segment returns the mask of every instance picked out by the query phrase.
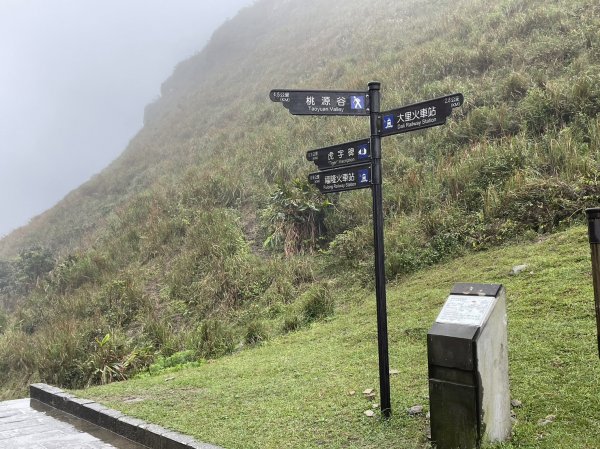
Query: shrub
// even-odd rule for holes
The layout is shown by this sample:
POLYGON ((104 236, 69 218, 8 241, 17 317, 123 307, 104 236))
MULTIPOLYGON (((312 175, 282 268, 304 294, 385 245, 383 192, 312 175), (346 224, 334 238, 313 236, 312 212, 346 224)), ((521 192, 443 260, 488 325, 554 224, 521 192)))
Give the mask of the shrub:
POLYGON ((14 292, 15 284, 14 270, 13 263, 9 261, 0 260, 0 295, 8 295, 14 292))
POLYGON ((62 294, 72 291, 88 283, 100 280, 102 274, 107 268, 107 262, 105 257, 92 250, 84 254, 71 254, 59 261, 49 275, 48 280, 48 287, 51 291, 62 294))
POLYGON ((98 384, 104 385, 119 380, 124 380, 127 378, 125 372, 127 367, 123 360, 123 350, 124 344, 116 339, 111 333, 107 333, 102 337, 95 337, 92 346, 93 349, 88 358, 84 363, 82 368, 87 376, 87 385, 98 384))
POLYGON ((373 253, 373 245, 372 226, 364 225, 338 235, 330 244, 327 253, 330 257, 331 264, 334 266, 343 264, 346 269, 350 267, 356 268, 362 267, 366 264, 370 266, 370 258, 373 253))
POLYGON ((172 318, 169 313, 162 317, 159 310, 152 309, 145 312, 141 318, 143 325, 143 338, 156 350, 165 355, 170 355, 176 352, 180 349, 182 343, 176 334, 173 325, 172 318))
POLYGON ((21 250, 13 265, 14 273, 14 279, 17 286, 16 290, 21 293, 26 294, 39 284, 39 283, 53 268, 55 264, 54 254, 49 249, 39 246, 31 246, 33 247, 21 250))
POLYGON ((235 341, 233 332, 225 323, 217 319, 205 319, 198 328, 194 337, 197 351, 201 357, 210 358, 218 357, 226 354, 232 351, 235 346, 235 341))
POLYGON ((282 331, 285 333, 295 331, 301 328, 303 324, 303 320, 298 314, 294 313, 289 313, 291 314, 286 315, 282 327, 282 331))
POLYGON ((116 326, 125 326, 129 324, 135 316, 141 304, 141 293, 131 277, 127 276, 121 278, 113 281, 104 286, 100 294, 101 308, 107 319, 110 324, 116 326))
POLYGON ((7 380, 13 376, 29 377, 36 371, 36 359, 39 355, 37 350, 33 347, 31 337, 20 330, 12 328, 0 335, 0 379, 7 380))
POLYGON ((331 294, 329 286, 325 283, 321 283, 312 287, 301 296, 301 308, 303 317, 306 322, 311 322, 323 319, 333 315, 334 311, 334 300, 331 294))
POLYGON ((520 111, 525 123, 527 131, 531 134, 541 134, 550 126, 554 126, 555 111, 550 98, 547 92, 538 87, 529 90, 519 106, 520 111))
POLYGON ((245 343, 249 345, 253 345, 258 344, 268 339, 268 332, 266 327, 262 321, 254 320, 249 323, 246 327, 244 338, 245 343))
POLYGON ((78 323, 74 318, 69 318, 60 323, 55 323, 52 329, 46 327, 38 331, 30 338, 29 343, 36 350, 35 368, 39 371, 40 379, 44 382, 64 387, 71 388, 83 387, 89 379, 92 370, 85 363, 89 356, 90 350, 90 343, 82 329, 89 323, 78 323))
POLYGON ((537 232, 549 232, 556 228, 559 224, 585 206, 581 201, 582 193, 578 186, 555 179, 541 179, 532 177, 518 190, 510 192, 504 199, 502 207, 498 212, 500 218, 509 219, 521 224, 524 229, 532 229, 537 232))
POLYGON ((525 75, 520 72, 512 72, 505 80, 503 85, 504 97, 507 100, 519 100, 525 96, 530 86, 529 79, 525 75))
POLYGON ((262 297, 262 301, 270 306, 274 306, 280 304, 286 304, 292 301, 296 291, 290 279, 282 276, 276 276, 272 283, 264 293, 262 297))
POLYGON ((174 353, 170 356, 166 357, 161 356, 157 358, 157 360, 148 367, 150 374, 155 374, 163 370, 170 368, 178 368, 186 366, 193 366, 199 364, 196 354, 196 351, 192 350, 185 350, 174 353))
MULTIPOLYGON (((166 276, 167 280, 167 286, 170 298, 184 301, 197 306, 201 315, 206 315, 219 306, 222 299, 235 294, 226 290, 231 283, 235 283, 235 276, 230 280, 228 274, 245 273, 244 266, 256 265, 259 269, 261 265, 248 260, 248 244, 245 239, 237 216, 230 211, 219 209, 214 209, 210 211, 198 211, 195 216, 195 221, 186 234, 184 244, 179 253, 173 260, 169 271, 166 276)), ((251 272, 256 274, 256 269, 251 272)))
POLYGON ((325 216, 331 203, 321 195, 305 181, 295 180, 291 186, 287 184, 279 184, 276 190, 270 197, 268 207, 262 211, 262 219, 267 231, 268 236, 264 243, 264 247, 273 249, 281 248, 286 255, 301 253, 305 251, 311 252, 315 250, 325 235, 325 216))
POLYGON ((164 368, 174 367, 180 365, 190 362, 192 362, 196 360, 195 352, 192 350, 185 350, 177 352, 170 356, 163 359, 163 363, 162 364, 164 368))

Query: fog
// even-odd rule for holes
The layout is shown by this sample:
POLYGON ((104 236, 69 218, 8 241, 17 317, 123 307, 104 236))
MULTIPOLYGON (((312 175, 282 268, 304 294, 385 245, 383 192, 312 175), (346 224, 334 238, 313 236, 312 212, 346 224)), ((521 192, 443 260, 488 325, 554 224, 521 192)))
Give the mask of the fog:
POLYGON ((169 76, 177 63, 201 50, 215 28, 253 0, 0 0, 0 237, 25 224, 32 218, 50 207, 117 157, 142 125, 144 106, 158 97, 161 83, 169 76))

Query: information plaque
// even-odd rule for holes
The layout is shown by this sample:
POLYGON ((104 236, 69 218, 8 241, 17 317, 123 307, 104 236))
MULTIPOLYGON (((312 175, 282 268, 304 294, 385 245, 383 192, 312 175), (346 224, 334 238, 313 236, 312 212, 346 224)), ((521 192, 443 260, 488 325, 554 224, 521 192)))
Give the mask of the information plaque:
POLYGON ((436 320, 439 323, 466 325, 480 326, 485 322, 497 298, 489 296, 476 296, 450 295, 446 301, 436 320))
POLYGON ((506 299, 506 292, 501 284, 458 283, 454 285, 439 315, 427 334, 427 341, 431 440, 437 449, 479 449, 488 443, 499 443, 510 439, 512 429, 509 376, 506 299), (483 295, 463 293, 469 291, 487 293, 483 295))

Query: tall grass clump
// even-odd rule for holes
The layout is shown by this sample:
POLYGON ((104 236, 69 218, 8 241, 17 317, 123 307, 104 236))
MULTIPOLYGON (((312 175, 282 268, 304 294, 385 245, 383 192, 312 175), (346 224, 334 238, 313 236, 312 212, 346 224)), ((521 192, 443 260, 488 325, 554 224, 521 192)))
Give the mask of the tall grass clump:
POLYGON ((315 250, 324 238, 327 232, 325 222, 328 209, 331 204, 328 199, 322 197, 306 182, 295 181, 290 185, 280 184, 270 197, 268 205, 262 212, 262 218, 268 234, 264 244, 265 248, 282 249, 285 255, 289 255, 315 250))

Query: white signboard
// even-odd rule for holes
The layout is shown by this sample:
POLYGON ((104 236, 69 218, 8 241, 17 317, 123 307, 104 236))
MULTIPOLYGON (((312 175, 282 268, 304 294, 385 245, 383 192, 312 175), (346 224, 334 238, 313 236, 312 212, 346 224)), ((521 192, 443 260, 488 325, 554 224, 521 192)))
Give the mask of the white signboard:
POLYGON ((486 296, 474 296, 450 295, 446 301, 435 322, 441 323, 465 325, 482 326, 491 311, 496 300, 496 297, 486 296))

